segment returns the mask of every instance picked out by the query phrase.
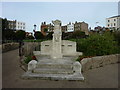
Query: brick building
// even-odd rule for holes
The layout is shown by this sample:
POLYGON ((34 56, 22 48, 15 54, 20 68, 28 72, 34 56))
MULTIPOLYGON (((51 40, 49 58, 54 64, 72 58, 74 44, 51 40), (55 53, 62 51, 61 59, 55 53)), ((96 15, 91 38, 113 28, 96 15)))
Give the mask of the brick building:
POLYGON ((41 25, 40 29, 41 27, 41 33, 44 35, 46 35, 46 32, 43 30, 48 29, 48 25, 47 27, 46 22, 42 22, 41 25))
POLYGON ((49 32, 53 32, 54 28, 54 26, 50 23, 51 24, 46 24, 46 22, 42 22, 40 28, 41 28, 41 32, 45 37, 46 35, 46 33, 49 32), (47 31, 45 31, 46 28, 47 31))

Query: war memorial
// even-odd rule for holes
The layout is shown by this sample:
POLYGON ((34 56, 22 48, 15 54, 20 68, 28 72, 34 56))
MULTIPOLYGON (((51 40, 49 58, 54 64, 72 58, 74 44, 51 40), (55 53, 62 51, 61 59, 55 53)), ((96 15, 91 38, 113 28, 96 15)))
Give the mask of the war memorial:
POLYGON ((80 55, 82 55, 82 52, 76 52, 76 42, 66 40, 62 40, 61 37, 62 37, 61 26, 61 22, 60 20, 56 20, 51 22, 54 24, 54 28, 53 39, 51 40, 41 42, 41 51, 33 51, 33 53, 36 57, 38 61, 33 60, 28 63, 28 68, 27 72, 25 72, 22 76, 23 79, 42 79, 59 80, 84 80, 84 78, 81 72, 81 68, 82 68, 81 64, 77 61, 76 62, 76 58, 80 55))

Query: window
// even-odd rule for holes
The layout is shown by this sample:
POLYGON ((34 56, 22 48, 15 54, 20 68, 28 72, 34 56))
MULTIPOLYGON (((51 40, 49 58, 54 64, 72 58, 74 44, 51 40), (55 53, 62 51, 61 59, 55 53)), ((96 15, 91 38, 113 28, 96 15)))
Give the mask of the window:
POLYGON ((113 20, 116 21, 116 19, 113 20))
POLYGON ((107 21, 110 22, 110 20, 107 21))
POLYGON ((116 26, 115 22, 114 25, 115 26, 116 26))
POLYGON ((108 26, 109 28, 109 23, 108 26))

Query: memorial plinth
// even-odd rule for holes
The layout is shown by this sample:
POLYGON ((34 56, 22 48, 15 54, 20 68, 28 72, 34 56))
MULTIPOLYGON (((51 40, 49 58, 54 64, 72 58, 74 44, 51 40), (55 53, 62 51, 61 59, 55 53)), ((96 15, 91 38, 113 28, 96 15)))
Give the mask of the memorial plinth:
POLYGON ((35 51, 33 52, 36 57, 38 61, 37 65, 35 66, 37 67, 32 70, 29 70, 22 75, 22 78, 27 79, 43 79, 60 80, 84 80, 84 78, 81 72, 81 68, 82 68, 81 64, 77 61, 75 61, 78 56, 83 54, 80 52, 76 52, 76 42, 74 42, 66 40, 62 40, 61 38, 62 34, 61 29, 61 21, 57 20, 54 21, 52 21, 54 25, 54 28, 53 39, 48 41, 43 41, 41 44, 41 51, 35 51))

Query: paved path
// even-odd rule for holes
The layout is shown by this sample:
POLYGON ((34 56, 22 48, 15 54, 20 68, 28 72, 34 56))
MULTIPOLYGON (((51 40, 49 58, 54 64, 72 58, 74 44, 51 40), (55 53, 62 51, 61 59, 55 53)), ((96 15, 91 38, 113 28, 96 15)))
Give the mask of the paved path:
POLYGON ((96 69, 90 70, 84 73, 83 74, 86 79, 87 80, 80 82, 82 81, 58 81, 42 80, 23 80, 19 77, 25 72, 19 67, 19 62, 18 49, 16 50, 11 51, 4 53, 3 54, 3 83, 2 81, 3 85, 3 88, 117 88, 118 86, 118 64, 113 64, 102 67, 96 69))

